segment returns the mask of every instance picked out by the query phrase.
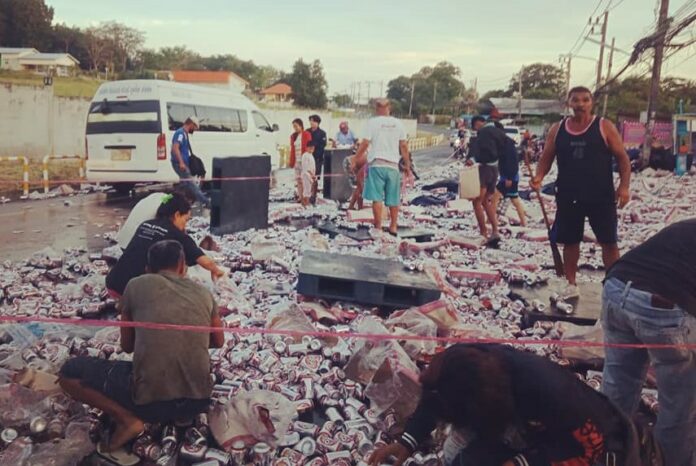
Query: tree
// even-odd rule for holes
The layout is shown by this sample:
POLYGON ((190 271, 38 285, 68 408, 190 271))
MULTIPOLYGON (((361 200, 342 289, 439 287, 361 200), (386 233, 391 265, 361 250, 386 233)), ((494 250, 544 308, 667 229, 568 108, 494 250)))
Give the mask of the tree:
MULTIPOLYGON (((534 99, 559 99, 563 97, 565 90, 565 75, 563 69, 553 65, 541 63, 535 63, 530 65, 525 66, 522 71, 522 93, 525 98, 534 99)), ((507 93, 511 96, 519 90, 519 72, 512 76, 507 93)))
POLYGON ((64 24, 56 24, 53 28, 51 39, 51 45, 49 50, 53 52, 64 53, 69 53, 73 56, 80 62, 80 66, 85 69, 89 68, 90 57, 87 48, 87 38, 84 32, 79 27, 70 27, 64 24))
POLYGON ((110 21, 99 25, 101 36, 106 43, 104 51, 106 58, 110 68, 115 71, 123 72, 127 70, 130 61, 135 59, 144 42, 144 33, 138 30, 114 21, 110 21))
POLYGON ((98 27, 91 27, 85 30, 86 49, 90 64, 90 70, 95 71, 102 69, 105 65, 106 50, 108 46, 108 40, 98 27))
POLYGON ((345 107, 350 107, 353 105, 353 101, 350 95, 346 94, 335 94, 331 99, 338 107, 347 108, 345 107))
POLYGON ((294 63, 292 71, 284 80, 292 87, 293 91, 292 98, 297 106, 309 108, 326 108, 328 100, 326 92, 328 86, 324 75, 323 68, 319 60, 316 60, 310 64, 305 62, 300 58, 294 63))
POLYGON ((0 0, 1 21, 0 28, 2 44, 9 47, 33 47, 44 51, 50 46, 51 28, 54 12, 53 8, 47 6, 43 0, 0 0))
POLYGON ((395 115, 404 116, 408 114, 411 93, 412 79, 406 76, 402 75, 388 82, 387 87, 387 96, 390 100, 392 104, 392 110, 395 115))
POLYGON ((418 115, 434 111, 439 112, 455 112, 460 106, 465 93, 465 87, 460 78, 461 73, 459 68, 447 62, 442 62, 433 67, 426 66, 410 77, 400 76, 388 83, 387 95, 392 101, 395 113, 403 115, 408 113, 411 102, 411 94, 413 86, 413 113, 418 115))

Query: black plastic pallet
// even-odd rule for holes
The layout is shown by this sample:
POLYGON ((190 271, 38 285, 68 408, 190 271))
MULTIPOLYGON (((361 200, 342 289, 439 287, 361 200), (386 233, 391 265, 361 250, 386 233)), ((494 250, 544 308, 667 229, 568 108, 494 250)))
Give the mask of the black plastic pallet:
POLYGON ((435 282, 424 273, 406 270, 401 262, 390 260, 305 250, 300 267, 297 289, 299 294, 311 297, 345 301, 388 308, 405 308, 422 305, 440 298, 440 291, 435 282))
MULTIPOLYGON (((426 230, 414 228, 404 227, 398 227, 397 232, 397 236, 402 239, 408 239, 413 240, 418 243, 423 242, 427 242, 432 241, 434 236, 434 232, 426 230)), ((384 231, 388 231, 388 227, 383 227, 384 231)))
POLYGON ((372 240, 369 227, 365 226, 357 226, 353 228, 349 228, 337 226, 334 222, 328 221, 320 221, 314 226, 322 233, 327 234, 330 238, 334 238, 340 234, 355 240, 358 241, 372 240))
POLYGON ((602 305, 601 300, 602 287, 600 283, 589 283, 585 282, 580 284, 581 298, 570 299, 566 302, 574 306, 574 312, 569 315, 558 312, 553 304, 550 303, 549 297, 553 292, 551 286, 540 288, 522 288, 514 287, 512 288, 527 300, 538 299, 547 305, 545 312, 525 311, 523 317, 523 326, 533 326, 536 321, 564 321, 579 325, 593 326, 600 317, 602 305))

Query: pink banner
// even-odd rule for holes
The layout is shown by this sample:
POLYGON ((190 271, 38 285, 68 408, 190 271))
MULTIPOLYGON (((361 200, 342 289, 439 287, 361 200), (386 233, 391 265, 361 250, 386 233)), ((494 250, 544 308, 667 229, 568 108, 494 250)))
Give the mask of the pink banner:
MULTIPOLYGON (((622 122, 622 136, 625 147, 630 148, 638 147, 643 144, 645 133, 645 128, 644 124, 636 121, 627 121, 622 122)), ((672 147, 673 143, 672 138, 672 131, 673 127, 672 123, 660 122, 656 122, 653 131, 653 137, 654 141, 668 148, 672 147)))

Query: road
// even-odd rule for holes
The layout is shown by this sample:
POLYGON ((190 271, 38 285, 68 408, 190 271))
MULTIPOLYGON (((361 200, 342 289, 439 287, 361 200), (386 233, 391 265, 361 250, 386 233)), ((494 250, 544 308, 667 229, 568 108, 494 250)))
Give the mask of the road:
MULTIPOLYGON (((0 240, 4 246, 2 252, 2 260, 20 261, 26 259, 34 252, 49 246, 59 253, 66 248, 85 248, 91 252, 98 251, 111 244, 103 237, 104 233, 117 230, 119 225, 123 223, 133 205, 147 193, 146 189, 136 191, 135 197, 126 197, 111 193, 96 193, 42 200, 18 201, 0 205, 0 240)), ((449 145, 443 145, 415 152, 414 159, 417 168, 421 171, 445 160, 450 154, 449 145)))

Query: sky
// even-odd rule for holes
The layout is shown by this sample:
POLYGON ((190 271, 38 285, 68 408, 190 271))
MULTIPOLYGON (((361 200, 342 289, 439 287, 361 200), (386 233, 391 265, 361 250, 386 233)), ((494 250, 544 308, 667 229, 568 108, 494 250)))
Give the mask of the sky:
MULTIPOLYGON (((385 92, 388 81, 400 75, 410 76, 424 66, 432 66, 441 61, 449 61, 462 69, 461 79, 470 87, 476 79, 479 93, 507 86, 513 73, 518 72, 523 65, 538 62, 558 64, 559 55, 568 53, 576 43, 594 10, 601 13, 609 6, 607 41, 616 38, 616 47, 630 52, 633 43, 654 28, 656 20, 656 0, 488 0, 475 2, 467 0, 355 0, 343 2, 332 0, 297 0, 293 1, 247 0, 45 0, 55 11, 54 21, 84 27, 112 20, 145 31, 147 48, 183 45, 203 55, 230 53, 257 63, 289 70, 296 59, 321 60, 329 85, 329 94, 350 92, 352 84, 360 81, 362 95, 366 95, 369 81, 372 96, 385 92)), ((587 41, 576 48, 571 67, 571 84, 593 86, 596 78, 596 61, 600 46, 587 41)), ((696 78, 696 45, 675 55, 664 64, 663 75, 696 78)), ((696 0, 671 0, 671 15, 683 7, 696 12, 696 0)), ((626 56, 616 52, 614 70, 626 63, 626 56)))

